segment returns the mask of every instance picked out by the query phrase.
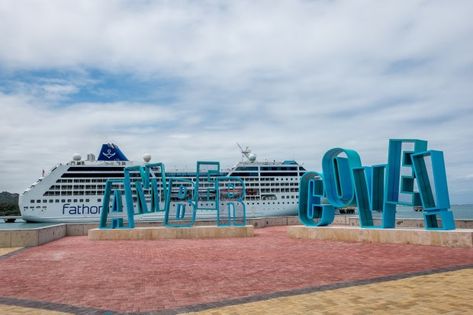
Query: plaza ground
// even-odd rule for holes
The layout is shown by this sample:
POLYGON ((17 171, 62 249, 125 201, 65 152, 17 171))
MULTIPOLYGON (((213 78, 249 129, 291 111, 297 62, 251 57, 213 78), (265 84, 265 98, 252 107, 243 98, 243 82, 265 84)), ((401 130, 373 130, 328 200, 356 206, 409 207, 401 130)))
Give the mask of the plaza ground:
POLYGON ((0 314, 56 314, 61 313, 88 314, 139 313, 170 314, 194 312, 209 314, 244 314, 371 313, 466 313, 473 308, 473 250, 466 248, 451 248, 431 246, 357 243, 293 239, 287 237, 287 227, 270 227, 255 230, 255 238, 245 238, 202 240, 114 241, 91 241, 84 237, 67 237, 41 246, 23 249, 0 250, 0 293, 0 314))

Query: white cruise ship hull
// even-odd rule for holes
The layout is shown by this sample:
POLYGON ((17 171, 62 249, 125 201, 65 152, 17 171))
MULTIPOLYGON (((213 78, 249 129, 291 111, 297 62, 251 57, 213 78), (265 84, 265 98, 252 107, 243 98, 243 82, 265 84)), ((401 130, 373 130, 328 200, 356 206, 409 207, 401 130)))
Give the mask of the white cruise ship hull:
MULTIPOLYGON (((79 204, 75 206, 72 204, 54 204, 44 209, 40 209, 36 214, 34 210, 29 213, 25 213, 21 216, 25 221, 32 222, 43 222, 74 223, 97 222, 100 220, 100 216, 102 205, 98 204, 79 204)), ((247 218, 251 218, 273 216, 286 216, 297 215, 297 205, 280 205, 264 204, 266 205, 250 206, 246 205, 246 214, 247 218)), ((140 215, 135 215, 135 221, 163 221, 164 217, 164 211, 140 215)), ((216 220, 216 210, 197 210, 196 216, 196 220, 216 220)), ((203 203, 199 206, 203 207, 203 203)), ((171 207, 174 205, 171 202, 171 207)), ((126 217, 124 213, 124 218, 126 217)))

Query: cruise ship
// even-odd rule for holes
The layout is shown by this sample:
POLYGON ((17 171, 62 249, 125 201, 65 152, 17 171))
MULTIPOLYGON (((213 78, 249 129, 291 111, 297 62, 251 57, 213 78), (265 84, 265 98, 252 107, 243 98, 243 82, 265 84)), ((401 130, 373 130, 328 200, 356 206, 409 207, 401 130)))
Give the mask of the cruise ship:
MULTIPOLYGON (((84 159, 78 154, 74 154, 72 161, 64 164, 58 164, 29 187, 20 195, 19 204, 23 219, 29 222, 94 222, 99 221, 106 180, 111 179, 122 179, 124 175, 124 168, 129 166, 142 165, 150 160, 149 154, 144 156, 144 163, 130 162, 116 144, 103 144, 97 159, 91 153, 84 159)), ((246 217, 290 215, 297 215, 298 201, 299 179, 305 173, 305 169, 295 161, 289 160, 278 162, 258 161, 249 148, 243 149, 239 145, 242 155, 242 160, 229 170, 218 174, 218 176, 239 176, 245 183, 245 193, 246 217)), ((166 171, 165 178, 174 177, 189 179, 195 182, 196 172, 178 171, 166 171)), ((136 215, 134 219, 138 221, 155 220, 162 220, 164 213, 153 213, 144 215, 136 215)), ((216 214, 215 210, 197 210, 197 220, 215 218, 216 214)), ((199 208, 208 208, 209 204, 199 200, 199 208)))

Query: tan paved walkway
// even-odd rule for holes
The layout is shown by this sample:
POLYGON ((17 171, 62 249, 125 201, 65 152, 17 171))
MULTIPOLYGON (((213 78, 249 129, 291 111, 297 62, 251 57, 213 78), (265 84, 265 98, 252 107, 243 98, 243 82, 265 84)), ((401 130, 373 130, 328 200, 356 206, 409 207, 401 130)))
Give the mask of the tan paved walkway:
POLYGON ((0 256, 2 256, 18 250, 22 248, 20 247, 14 247, 12 248, 0 248, 0 256))
POLYGON ((421 276, 405 279, 339 289, 274 299, 207 310, 197 314, 330 314, 441 314, 473 314, 473 269, 464 269, 464 270, 421 276))
POLYGON ((0 314, 17 315, 23 314, 34 315, 55 315, 72 314, 70 313, 66 313, 54 311, 38 309, 23 307, 7 305, 0 304, 0 314))

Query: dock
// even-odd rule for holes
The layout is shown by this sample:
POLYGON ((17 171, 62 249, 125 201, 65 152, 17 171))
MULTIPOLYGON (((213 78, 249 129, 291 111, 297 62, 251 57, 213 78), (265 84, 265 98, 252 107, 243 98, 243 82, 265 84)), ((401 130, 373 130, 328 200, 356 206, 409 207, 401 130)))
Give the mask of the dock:
POLYGON ((21 216, 0 216, 0 220, 2 220, 6 223, 15 223, 15 221, 22 218, 21 216))

